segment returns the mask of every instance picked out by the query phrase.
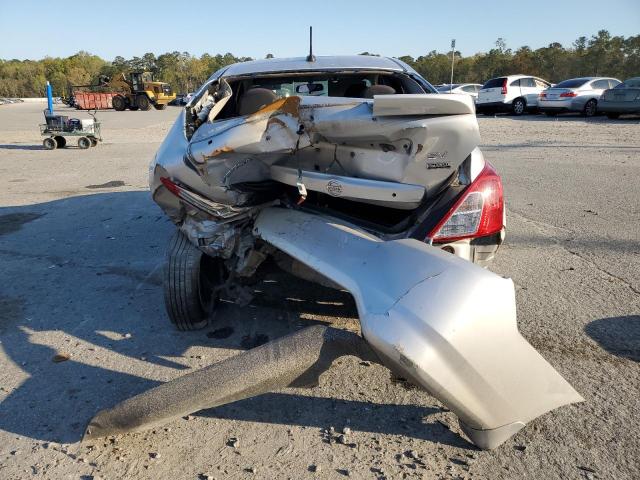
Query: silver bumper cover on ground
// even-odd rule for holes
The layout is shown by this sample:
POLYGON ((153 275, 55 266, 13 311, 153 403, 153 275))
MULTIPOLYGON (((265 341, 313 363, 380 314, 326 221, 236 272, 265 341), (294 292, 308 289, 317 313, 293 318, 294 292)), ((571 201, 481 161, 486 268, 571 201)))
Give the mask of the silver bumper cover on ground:
POLYGON ((440 400, 458 416, 465 432, 475 444, 482 448, 495 448, 533 419, 552 409, 583 399, 518 332, 513 282, 464 260, 418 241, 409 239, 384 242, 372 236, 322 217, 281 209, 267 209, 261 213, 255 224, 255 234, 351 292, 357 304, 363 336, 386 366, 408 378, 440 400))

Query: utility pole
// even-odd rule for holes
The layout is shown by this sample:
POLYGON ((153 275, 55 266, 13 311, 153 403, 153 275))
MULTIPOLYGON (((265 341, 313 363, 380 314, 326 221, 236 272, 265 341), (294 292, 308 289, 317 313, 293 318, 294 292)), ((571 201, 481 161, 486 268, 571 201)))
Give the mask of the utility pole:
POLYGON ((450 88, 450 94, 452 91, 453 80, 454 72, 454 66, 455 52, 455 48, 456 40, 452 39, 451 43, 452 55, 451 75, 450 88))

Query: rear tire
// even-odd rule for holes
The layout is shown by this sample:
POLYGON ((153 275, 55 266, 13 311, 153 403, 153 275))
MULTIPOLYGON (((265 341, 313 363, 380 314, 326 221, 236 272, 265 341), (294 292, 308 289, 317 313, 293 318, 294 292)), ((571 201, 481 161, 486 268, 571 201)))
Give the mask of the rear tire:
POLYGON ((142 94, 136 97, 136 104, 139 109, 144 111, 148 111, 151 107, 151 103, 149 99, 146 95, 142 94))
POLYGON ((177 329, 185 331, 204 328, 208 324, 209 316, 216 304, 217 298, 213 293, 213 287, 221 282, 222 267, 220 261, 207 256, 189 241, 190 240, 178 229, 170 241, 166 256, 166 261, 164 269, 164 296, 166 309, 170 319, 177 329))
POLYGON ((620 117, 620 113, 610 112, 605 115, 610 119, 618 119, 620 117))
POLYGON ((89 139, 89 138, 83 136, 83 137, 78 138, 77 144, 80 149, 87 149, 91 146, 91 142, 89 139))
POLYGON ((164 110, 166 108, 166 104, 154 104, 154 108, 157 110, 164 110))
POLYGON ((592 117, 596 115, 597 111, 597 101, 594 99, 590 99, 585 105, 583 109, 583 115, 586 117, 592 117))
POLYGON ((64 148, 66 145, 66 139, 62 136, 57 136, 53 138, 56 144, 57 148, 64 148))
POLYGON ((57 145, 56 140, 55 142, 54 138, 48 137, 50 138, 45 138, 43 141, 43 145, 46 150, 52 150, 56 149, 57 145))
POLYGON ((520 116, 524 114, 526 109, 526 104, 523 98, 517 98, 513 100, 511 107, 512 114, 515 116, 520 116))
POLYGON ((91 147, 93 147, 97 146, 98 142, 98 140, 94 137, 89 137, 89 139, 91 143, 91 147))
POLYGON ((112 98, 112 105, 115 111, 124 111, 126 108, 127 104, 126 100, 123 96, 119 95, 117 95, 112 98))

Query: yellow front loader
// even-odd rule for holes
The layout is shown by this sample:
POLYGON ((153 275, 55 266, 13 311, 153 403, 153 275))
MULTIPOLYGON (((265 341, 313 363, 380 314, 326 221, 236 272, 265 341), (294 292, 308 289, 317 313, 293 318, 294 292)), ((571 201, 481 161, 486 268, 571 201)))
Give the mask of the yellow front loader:
POLYGON ((122 111, 128 108, 131 110, 149 110, 152 106, 160 111, 167 107, 165 106, 177 97, 173 91, 168 83, 153 80, 153 75, 149 72, 131 72, 127 73, 121 72, 103 85, 117 92, 112 101, 113 108, 117 111, 122 111))

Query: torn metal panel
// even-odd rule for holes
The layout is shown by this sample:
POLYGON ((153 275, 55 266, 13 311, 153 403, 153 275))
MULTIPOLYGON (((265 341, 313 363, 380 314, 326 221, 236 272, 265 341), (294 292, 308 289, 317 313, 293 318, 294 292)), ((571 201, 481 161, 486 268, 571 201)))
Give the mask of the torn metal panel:
POLYGON ((445 97, 439 95, 427 97, 419 94, 398 95, 400 96, 379 95, 374 97, 373 114, 378 117, 387 116, 426 115, 452 115, 475 114, 475 109, 474 102, 471 96, 466 94, 450 94, 445 97))
MULTIPOLYGON (((309 178, 309 189, 340 196, 342 186, 345 198, 397 208, 415 208, 423 198, 439 188, 455 171, 479 143, 478 126, 472 111, 462 99, 422 95, 377 96, 374 100, 324 97, 284 97, 248 116, 205 122, 194 133, 186 149, 191 168, 205 185, 202 189, 213 201, 235 205, 251 203, 251 195, 241 191, 235 185, 275 180, 291 185, 290 172, 309 178), (368 181, 404 183, 391 193, 389 184, 368 181), (375 112, 380 109, 388 115, 377 117, 375 112), (433 116, 431 109, 445 116, 433 116), (337 177, 353 177, 350 181, 337 177), (383 107, 375 106, 382 101, 383 107)), ((166 159, 159 157, 158 162, 164 164, 166 159)))

